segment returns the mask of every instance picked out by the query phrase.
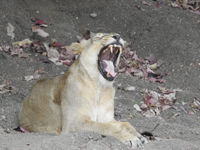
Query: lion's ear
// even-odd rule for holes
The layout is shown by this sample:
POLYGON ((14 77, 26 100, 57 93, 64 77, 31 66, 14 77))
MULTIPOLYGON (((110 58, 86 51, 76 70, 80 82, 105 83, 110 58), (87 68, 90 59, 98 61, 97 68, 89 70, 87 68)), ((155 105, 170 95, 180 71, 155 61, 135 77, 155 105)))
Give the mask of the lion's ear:
POLYGON ((82 35, 83 39, 87 40, 91 38, 91 34, 90 30, 86 30, 82 35))
POLYGON ((74 55, 75 54, 76 55, 81 53, 83 49, 83 46, 82 48, 81 43, 72 43, 69 47, 70 51, 71 49, 74 55))
POLYGON ((69 47, 69 50, 70 48, 75 55, 77 54, 80 54, 83 50, 90 46, 91 42, 91 37, 94 36, 94 33, 93 33, 88 30, 81 36, 83 37, 79 39, 79 42, 72 43, 69 47))
POLYGON ((82 38, 86 40, 92 39, 96 34, 90 31, 91 30, 87 30, 82 34, 82 38))

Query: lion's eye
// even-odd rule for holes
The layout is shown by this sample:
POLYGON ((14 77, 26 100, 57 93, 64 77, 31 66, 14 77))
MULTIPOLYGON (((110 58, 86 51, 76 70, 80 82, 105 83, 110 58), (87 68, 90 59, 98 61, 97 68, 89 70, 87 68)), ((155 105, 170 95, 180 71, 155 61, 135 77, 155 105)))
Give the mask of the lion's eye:
POLYGON ((120 38, 120 36, 119 35, 115 35, 112 37, 116 40, 119 40, 120 38))

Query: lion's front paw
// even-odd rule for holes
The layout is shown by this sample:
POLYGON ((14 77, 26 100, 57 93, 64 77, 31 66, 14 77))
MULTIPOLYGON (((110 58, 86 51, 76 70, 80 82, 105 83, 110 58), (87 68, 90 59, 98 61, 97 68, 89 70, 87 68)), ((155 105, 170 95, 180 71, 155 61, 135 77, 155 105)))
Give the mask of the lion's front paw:
POLYGON ((138 132, 136 133, 138 138, 140 139, 143 144, 147 144, 148 142, 148 140, 143 136, 139 133, 138 132))
POLYGON ((136 133, 136 136, 131 140, 132 142, 132 148, 140 148, 144 147, 144 144, 148 143, 148 140, 144 137, 138 133, 136 133))
POLYGON ((142 148, 144 144, 148 143, 147 139, 137 132, 136 131, 134 128, 135 127, 130 126, 132 125, 127 122, 123 122, 120 127, 121 129, 121 131, 118 138, 119 139, 124 143, 127 145, 128 145, 134 149, 138 148, 142 148))
POLYGON ((139 136, 135 136, 131 138, 131 139, 124 142, 125 144, 130 146, 131 148, 135 149, 139 149, 144 147, 144 144, 148 143, 147 139, 139 134, 137 135, 139 136))

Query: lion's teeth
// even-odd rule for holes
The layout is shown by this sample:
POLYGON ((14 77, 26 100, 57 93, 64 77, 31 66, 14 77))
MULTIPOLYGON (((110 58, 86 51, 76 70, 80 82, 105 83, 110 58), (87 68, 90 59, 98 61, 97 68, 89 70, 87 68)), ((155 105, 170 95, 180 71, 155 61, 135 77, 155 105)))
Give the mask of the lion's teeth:
POLYGON ((119 48, 121 54, 122 50, 122 47, 121 46, 119 48))
POLYGON ((113 53, 113 47, 111 47, 110 51, 111 49, 111 53, 113 53))
POLYGON ((109 49, 105 49, 104 51, 103 49, 103 53, 104 53, 109 49))
POLYGON ((113 49, 112 45, 109 46, 111 53, 113 53, 113 49))
POLYGON ((109 77, 110 75, 111 74, 107 72, 106 76, 109 77))

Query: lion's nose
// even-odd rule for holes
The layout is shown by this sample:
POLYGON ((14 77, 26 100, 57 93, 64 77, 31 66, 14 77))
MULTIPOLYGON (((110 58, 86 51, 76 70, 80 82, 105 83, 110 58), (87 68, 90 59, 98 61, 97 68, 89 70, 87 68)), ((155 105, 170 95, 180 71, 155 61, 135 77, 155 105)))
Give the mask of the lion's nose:
POLYGON ((120 37, 120 35, 114 35, 113 38, 118 41, 119 41, 120 37))

